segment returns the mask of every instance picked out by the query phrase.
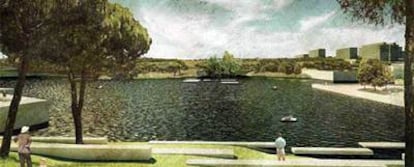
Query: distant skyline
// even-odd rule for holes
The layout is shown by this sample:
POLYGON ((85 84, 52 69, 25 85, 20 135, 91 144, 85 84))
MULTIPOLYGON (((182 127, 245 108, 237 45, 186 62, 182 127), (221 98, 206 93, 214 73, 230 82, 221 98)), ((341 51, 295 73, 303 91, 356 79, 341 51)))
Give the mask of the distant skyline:
POLYGON ((130 9, 143 26, 147 28, 153 40, 150 51, 145 55, 146 57, 167 58, 204 58, 215 55, 221 56, 226 49, 238 57, 245 58, 253 58, 257 57, 266 58, 293 57, 299 54, 306 53, 310 50, 318 48, 327 48, 327 56, 335 56, 335 49, 346 47, 359 47, 364 44, 383 42, 395 42, 404 47, 404 26, 397 25, 374 26, 352 21, 347 15, 343 14, 336 0, 112 0, 130 9))

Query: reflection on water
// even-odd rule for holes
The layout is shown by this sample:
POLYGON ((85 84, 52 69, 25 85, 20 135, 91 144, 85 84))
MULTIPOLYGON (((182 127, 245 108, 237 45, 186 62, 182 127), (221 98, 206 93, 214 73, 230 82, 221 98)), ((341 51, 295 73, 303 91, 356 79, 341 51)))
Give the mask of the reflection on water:
MULTIPOLYGON (((357 146, 358 141, 401 141, 403 137, 403 109, 399 107, 353 98, 312 89, 310 82, 298 80, 284 80, 276 79, 257 78, 241 80, 240 85, 226 85, 215 82, 193 83, 184 83, 179 80, 141 80, 124 82, 118 81, 103 81, 91 83, 88 90, 87 102, 84 113, 85 134, 92 136, 108 135, 112 140, 135 141, 144 141, 153 139, 166 140, 204 140, 227 141, 273 141, 278 131, 283 133, 290 146, 357 146), (280 118, 290 114, 298 118, 298 123, 280 123, 280 118), (103 85, 103 89, 94 89, 99 85, 103 85), (276 90, 271 88, 277 86, 276 90)), ((73 131, 69 103, 69 87, 65 80, 31 80, 25 90, 26 95, 44 98, 52 101, 50 126, 46 132, 39 132, 39 135, 73 135, 73 131)), ((2 81, 5 87, 14 83, 2 81)))

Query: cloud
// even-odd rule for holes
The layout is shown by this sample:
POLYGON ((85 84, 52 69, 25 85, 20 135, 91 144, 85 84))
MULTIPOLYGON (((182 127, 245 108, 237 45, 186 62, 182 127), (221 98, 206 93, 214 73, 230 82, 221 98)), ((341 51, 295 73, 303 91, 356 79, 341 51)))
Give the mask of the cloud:
POLYGON ((332 11, 328 13, 320 16, 318 16, 306 18, 300 21, 300 31, 308 31, 321 25, 325 23, 336 14, 336 11, 332 11))
POLYGON ((274 0, 271 2, 273 2, 271 6, 272 9, 279 10, 283 9, 287 7, 293 3, 293 0, 274 0))
POLYGON ((233 0, 205 0, 211 3, 215 3, 231 11, 230 18, 220 18, 212 17, 211 13, 201 12, 196 14, 166 10, 167 6, 140 7, 134 10, 136 16, 140 21, 148 30, 153 40, 152 46, 146 57, 169 58, 181 58, 185 59, 204 58, 215 55, 221 56, 226 49, 238 57, 247 58, 264 57, 262 58, 291 57, 303 53, 307 53, 309 50, 317 48, 327 48, 327 55, 334 55, 336 49, 345 47, 358 46, 365 44, 377 42, 396 42, 401 45, 404 40, 403 35, 404 27, 400 26, 388 26, 381 29, 373 27, 357 25, 333 26, 328 26, 330 21, 334 18, 337 19, 341 13, 335 10, 318 16, 308 17, 302 17, 302 19, 296 21, 298 26, 291 29, 282 31, 270 30, 264 30, 259 26, 252 26, 247 23, 254 21, 260 21, 265 24, 269 22, 264 18, 270 16, 263 10, 267 10, 271 7, 280 9, 288 7, 292 2, 288 1, 274 1, 265 7, 259 7, 257 11, 254 6, 259 4, 263 5, 262 1, 253 0, 237 1, 237 3, 233 0), (223 24, 219 24, 217 19, 225 19, 223 24), (274 4, 279 2, 279 6, 274 4))

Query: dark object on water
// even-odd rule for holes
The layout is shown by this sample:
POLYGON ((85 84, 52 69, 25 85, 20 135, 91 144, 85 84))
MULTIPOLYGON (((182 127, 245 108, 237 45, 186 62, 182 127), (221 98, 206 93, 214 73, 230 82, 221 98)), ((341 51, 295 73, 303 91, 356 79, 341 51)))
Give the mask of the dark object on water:
POLYGON ((283 122, 296 122, 297 120, 297 118, 296 118, 291 115, 283 117, 282 117, 280 121, 283 122))

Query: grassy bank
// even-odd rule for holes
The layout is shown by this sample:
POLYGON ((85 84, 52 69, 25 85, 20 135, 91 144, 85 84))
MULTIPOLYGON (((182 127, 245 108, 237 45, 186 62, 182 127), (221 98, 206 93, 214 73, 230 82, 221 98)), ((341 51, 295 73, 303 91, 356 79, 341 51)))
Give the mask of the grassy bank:
MULTIPOLYGON (((197 156, 177 155, 163 155, 153 154, 153 160, 148 162, 79 162, 60 160, 36 155, 32 155, 34 166, 38 166, 41 158, 46 158, 47 164, 48 166, 59 167, 75 167, 79 166, 92 167, 96 166, 111 167, 116 167, 120 166, 131 167, 141 166, 150 167, 162 167, 166 166, 173 167, 177 167, 186 166, 185 162, 189 159, 193 159, 210 158, 210 157, 197 156)), ((269 154, 246 148, 242 147, 230 146, 206 145, 198 145, 176 144, 157 144, 151 146, 154 148, 214 148, 229 149, 233 149, 238 159, 257 159, 276 160, 276 156, 273 154, 269 154)), ((5 167, 14 167, 19 165, 18 155, 15 153, 11 153, 8 159, 0 160, 0 164, 5 167)), ((115 145, 146 145, 149 143, 137 142, 121 142, 117 143, 109 143, 115 145)), ((304 157, 300 157, 292 155, 288 155, 286 160, 297 159, 307 159, 304 157)))

